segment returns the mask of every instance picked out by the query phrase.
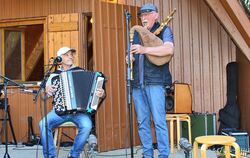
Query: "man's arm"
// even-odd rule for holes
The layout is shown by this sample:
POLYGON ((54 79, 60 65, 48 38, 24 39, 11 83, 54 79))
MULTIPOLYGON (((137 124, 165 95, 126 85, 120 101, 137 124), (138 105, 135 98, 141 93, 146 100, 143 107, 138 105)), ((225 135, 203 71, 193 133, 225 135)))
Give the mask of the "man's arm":
POLYGON ((139 54, 147 54, 160 57, 165 56, 173 56, 174 50, 174 43, 173 34, 170 28, 168 26, 164 31, 162 37, 163 45, 159 46, 151 47, 144 46, 137 44, 132 45, 131 48, 131 53, 139 54))
POLYGON ((56 90, 56 87, 52 85, 51 86, 51 81, 54 76, 57 76, 55 74, 51 74, 48 79, 46 84, 45 91, 48 95, 48 97, 51 97, 56 90))
POLYGON ((131 53, 140 54, 138 53, 143 54, 147 54, 161 57, 162 56, 166 56, 170 55, 172 56, 174 52, 174 46, 172 42, 165 42, 162 46, 150 47, 145 47, 141 45, 137 44, 131 46, 131 53))

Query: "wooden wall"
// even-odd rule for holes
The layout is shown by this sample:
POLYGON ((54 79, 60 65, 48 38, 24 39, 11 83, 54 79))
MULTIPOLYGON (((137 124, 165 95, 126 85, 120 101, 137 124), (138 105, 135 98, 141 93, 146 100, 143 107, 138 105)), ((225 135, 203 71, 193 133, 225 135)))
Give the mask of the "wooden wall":
MULTIPOLYGON (((167 1, 159 0, 155 0, 154 2, 159 8, 159 12, 161 16, 161 20, 166 18, 170 11, 177 7, 177 12, 175 13, 173 21, 170 24, 174 34, 175 44, 175 52, 174 57, 171 62, 171 71, 173 75, 173 79, 182 82, 191 83, 193 88, 193 110, 199 112, 218 112, 219 109, 224 106, 226 99, 226 64, 236 60, 236 47, 234 43, 223 27, 216 18, 206 3, 202 0, 190 0, 186 1, 178 0, 171 0, 167 1)), ((151 1, 128 1, 117 1, 120 3, 125 3, 131 5, 135 5, 139 6, 146 2, 153 2, 151 1)), ((135 17, 135 14, 131 15, 135 17)))
MULTIPOLYGON (((18 142, 27 142, 28 134, 28 116, 32 117, 33 121, 32 126, 33 124, 34 133, 39 136, 39 130, 38 123, 40 119, 44 116, 44 108, 42 100, 38 96, 37 102, 33 102, 34 95, 32 93, 28 93, 20 91, 20 89, 16 87, 9 87, 7 90, 7 97, 8 97, 10 113, 14 131, 17 141, 18 142)), ((9 123, 8 126, 8 138, 10 142, 13 142, 13 138, 11 133, 9 123)), ((51 103, 51 100, 48 100, 47 109, 47 111, 52 109, 51 103)), ((31 89, 38 89, 37 87, 31 86, 33 87, 28 87, 31 89)), ((0 116, 2 119, 3 117, 3 111, 1 111, 0 116)), ((3 135, 1 135, 3 139, 1 139, 3 143, 4 142, 5 142, 3 135)), ((1 123, 0 128, 3 127, 1 123)))
POLYGON ((47 32, 48 42, 47 40, 48 46, 48 50, 46 54, 45 55, 45 59, 56 56, 56 51, 63 46, 67 46, 76 50, 76 52, 74 64, 79 65, 79 61, 78 60, 81 55, 82 57, 82 53, 79 53, 81 49, 80 46, 80 29, 79 31, 80 25, 80 15, 77 13, 73 13, 71 14, 61 14, 49 15, 47 19, 47 28, 48 28, 47 32))
POLYGON ((238 105, 240 106, 241 118, 241 128, 247 130, 249 135, 250 131, 250 126, 249 122, 250 118, 249 111, 250 113, 250 98, 249 100, 250 92, 250 88, 249 90, 250 84, 250 79, 249 81, 250 75, 250 63, 239 49, 237 49, 237 61, 239 65, 239 75, 238 88, 238 105))
POLYGON ((92 4, 92 0, 20 0, 1 0, 0 3, 2 9, 0 11, 0 20, 7 19, 26 18, 30 17, 34 17, 47 16, 51 14, 75 13, 90 12, 92 7, 91 4, 92 4))
MULTIPOLYGON (((202 112, 218 113, 219 109, 225 106, 226 98, 226 64, 236 60, 236 46, 205 3, 200 0, 193 0, 191 1, 170 1, 162 3, 166 9, 162 19, 166 18, 170 11, 177 7, 177 12, 174 16, 174 18, 170 25, 174 33, 175 45, 175 53, 170 65, 174 80, 192 84, 193 100, 193 111, 202 112)), ((94 34, 94 41, 96 69, 104 71, 108 75, 107 92, 111 92, 111 96, 106 99, 106 104, 102 107, 98 113, 99 120, 102 122, 98 127, 100 133, 106 141, 100 140, 107 143, 102 144, 101 148, 110 149, 117 145, 122 146, 122 139, 125 133, 121 133, 123 126, 124 113, 121 113, 126 106, 125 102, 126 100, 125 95, 126 83, 125 79, 126 65, 124 60, 126 45, 123 39, 126 38, 124 25, 125 22, 122 13, 126 7, 113 4, 103 3, 96 3, 94 13, 94 34), (110 129, 106 131, 101 129, 110 129)), ((136 10, 129 8, 132 16, 136 17, 136 10)), ((135 24, 135 19, 132 18, 132 24, 135 24)))
MULTIPOLYGON (((193 95, 193 110, 197 112, 216 112, 226 104, 226 64, 232 61, 236 61, 236 46, 210 9, 203 0, 118 0, 119 4, 123 4, 139 6, 147 2, 154 2, 159 8, 159 12, 161 16, 161 20, 165 19, 172 9, 177 8, 174 18, 170 24, 174 34, 175 44, 175 53, 170 65, 173 76, 173 80, 177 80, 181 82, 191 83, 193 95)), ((110 138, 105 138, 102 148, 102 150, 108 150, 123 147, 128 142, 122 142, 127 133, 122 130, 127 126, 126 121, 127 116, 123 116, 127 111, 125 93, 125 67, 124 58, 125 46, 117 47, 120 41, 124 40, 124 32, 112 28, 107 29, 110 35, 103 32, 101 36, 104 40, 97 44, 97 53, 93 62, 101 62, 98 66, 94 67, 109 73, 108 74, 107 98, 100 110, 99 119, 104 119, 101 125, 102 133, 106 133, 110 138)), ((37 0, 32 1, 28 0, 1 0, 0 20, 35 17, 46 16, 53 14, 73 13, 92 12, 92 0, 37 0)), ((123 12, 116 12, 119 6, 112 6, 115 4, 110 4, 109 9, 105 11, 107 16, 103 16, 99 15, 99 20, 108 26, 123 27, 118 21, 123 21, 122 16, 123 12), (118 19, 113 22, 110 17, 118 19)), ((132 11, 132 16, 136 16, 136 12, 132 11)), ((100 38, 100 32, 95 37, 100 38)), ((29 107, 28 103, 25 107, 29 107)))
MULTIPOLYGON (((99 137, 100 144, 99 145, 100 150, 106 149, 110 150, 115 146, 121 148, 127 146, 128 148, 130 143, 129 140, 130 133, 129 130, 129 111, 127 103, 126 92, 126 66, 125 61, 126 51, 126 45, 125 38, 126 40, 124 9, 129 10, 131 13, 136 14, 136 7, 130 7, 123 5, 118 5, 106 3, 100 3, 96 2, 94 6, 93 18, 94 22, 93 28, 94 32, 93 31, 94 42, 93 40, 94 48, 94 69, 100 70, 106 75, 107 79, 106 87, 107 93, 107 97, 105 101, 105 105, 102 105, 98 111, 96 119, 96 123, 97 133, 99 137)), ((136 125, 135 116, 133 112, 133 118, 134 135, 133 139, 135 144, 139 144, 138 134, 135 129, 136 125)), ((136 18, 132 16, 131 22, 134 26, 136 23, 136 18)))

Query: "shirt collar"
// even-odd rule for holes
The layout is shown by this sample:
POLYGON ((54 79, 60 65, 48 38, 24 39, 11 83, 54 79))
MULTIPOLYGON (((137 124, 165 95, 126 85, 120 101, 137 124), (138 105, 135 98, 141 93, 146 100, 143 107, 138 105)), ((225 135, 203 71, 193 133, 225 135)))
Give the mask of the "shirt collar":
MULTIPOLYGON (((61 65, 58 70, 63 71, 65 71, 61 65)), ((76 67, 74 64, 70 67, 69 71, 70 70, 76 67)))

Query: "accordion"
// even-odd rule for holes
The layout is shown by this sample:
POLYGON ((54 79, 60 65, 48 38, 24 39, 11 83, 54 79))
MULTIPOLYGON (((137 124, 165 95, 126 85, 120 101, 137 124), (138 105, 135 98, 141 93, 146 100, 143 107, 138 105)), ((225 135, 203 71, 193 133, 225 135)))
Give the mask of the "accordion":
POLYGON ((63 72, 59 75, 52 78, 52 85, 56 86, 56 91, 53 95, 53 104, 55 111, 58 115, 62 115, 67 114, 78 112, 86 112, 91 113, 97 109, 99 101, 99 97, 95 95, 96 90, 102 88, 102 87, 104 83, 104 77, 102 73, 82 70, 71 70, 69 71, 63 72))

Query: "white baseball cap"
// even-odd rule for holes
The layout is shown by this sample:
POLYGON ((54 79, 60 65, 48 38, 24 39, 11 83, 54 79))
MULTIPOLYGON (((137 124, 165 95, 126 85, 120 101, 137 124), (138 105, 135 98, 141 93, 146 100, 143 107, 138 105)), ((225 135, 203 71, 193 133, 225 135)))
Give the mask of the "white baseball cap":
POLYGON ((65 54, 70 51, 72 52, 76 52, 76 50, 72 48, 66 47, 61 47, 57 52, 57 56, 62 56, 60 55, 65 54))

